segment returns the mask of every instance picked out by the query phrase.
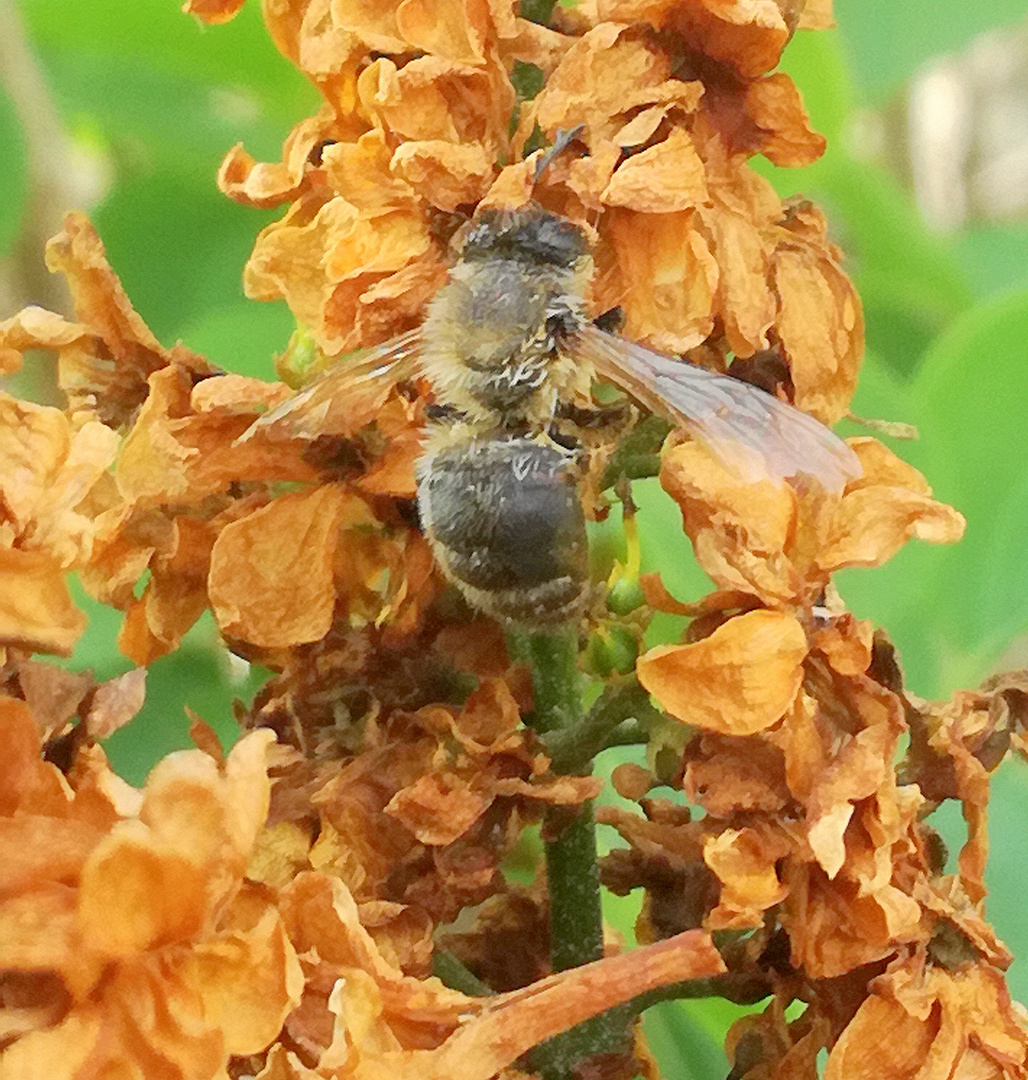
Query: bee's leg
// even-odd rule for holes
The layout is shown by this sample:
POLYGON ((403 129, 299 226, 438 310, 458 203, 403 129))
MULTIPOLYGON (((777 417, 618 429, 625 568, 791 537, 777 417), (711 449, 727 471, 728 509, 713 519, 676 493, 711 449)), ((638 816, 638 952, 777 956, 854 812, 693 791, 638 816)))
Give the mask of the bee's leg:
POLYGON ((585 124, 579 124, 569 129, 557 129, 553 144, 537 163, 534 178, 536 183, 550 164, 573 142, 585 131, 585 124))
POLYGON ((446 404, 433 403, 426 406, 425 415, 430 420, 439 423, 456 423, 466 419, 466 414, 453 406, 446 404))
POLYGON ((556 407, 554 417, 556 421, 565 421, 579 428, 597 430, 627 426, 634 417, 634 411, 628 403, 622 402, 606 405, 584 407, 568 402, 559 401, 556 407))
POLYGON ((602 313, 593 320, 593 324, 599 329, 609 334, 618 334, 624 327, 625 319, 623 310, 619 305, 602 313))

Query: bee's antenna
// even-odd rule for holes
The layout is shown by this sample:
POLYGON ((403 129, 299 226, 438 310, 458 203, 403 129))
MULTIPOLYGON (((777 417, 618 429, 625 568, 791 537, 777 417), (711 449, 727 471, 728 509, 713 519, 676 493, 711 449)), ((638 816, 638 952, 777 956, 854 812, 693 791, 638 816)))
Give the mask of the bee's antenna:
POLYGON ((579 124, 569 129, 557 129, 553 144, 541 158, 536 165, 533 182, 538 182, 541 176, 548 166, 574 141, 585 131, 585 124, 579 124))

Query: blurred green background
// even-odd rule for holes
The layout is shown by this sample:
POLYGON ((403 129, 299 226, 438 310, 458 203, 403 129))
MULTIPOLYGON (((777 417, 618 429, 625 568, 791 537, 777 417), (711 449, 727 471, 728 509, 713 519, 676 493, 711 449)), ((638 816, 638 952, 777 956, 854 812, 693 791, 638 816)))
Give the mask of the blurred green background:
MULTIPOLYGON (((915 424, 921 439, 890 445, 926 474, 938 495, 968 516, 967 537, 957 548, 935 548, 913 541, 886 567, 840 573, 838 586, 853 610, 885 627, 899 646, 912 692, 931 698, 980 682, 989 672, 1028 664, 1028 453, 1025 449, 1028 405, 1028 217, 1019 204, 995 214, 974 203, 944 230, 928 225, 911 192, 918 173, 911 104, 930 64, 947 52, 965 57, 980 34, 1012 27, 1024 14, 1023 0, 836 1, 837 32, 799 34, 786 51, 785 67, 800 85, 815 126, 829 137, 827 156, 808 169, 787 171, 760 166, 783 194, 805 193, 824 206, 865 304, 869 347, 853 412, 915 424)), ((282 349, 293 325, 285 306, 252 304, 241 295, 240 272, 258 229, 275 215, 241 208, 218 195, 213 178, 222 155, 238 140, 259 160, 276 160, 290 126, 317 107, 317 94, 272 47, 254 0, 228 25, 210 29, 181 14, 172 0, 106 0, 101 4, 0 0, 0 262, 1 319, 25 302, 61 303, 42 269, 42 242, 71 204, 88 210, 133 303, 163 342, 183 340, 226 368, 271 378, 271 356, 282 349)), ((159 755, 187 744, 186 703, 231 740, 230 701, 253 693, 258 677, 229 663, 207 618, 177 653, 152 665, 144 713, 107 744, 115 766, 136 783, 159 755)), ((1016 955, 1028 958, 1028 929, 1018 888, 1028 856, 1028 769, 1010 761, 994 782, 989 914, 1016 955)), ((652 1009, 647 1028, 670 1079, 725 1075, 721 1038, 734 1010, 707 1003, 652 1009)), ((638 485, 647 569, 656 568, 653 552, 677 552, 659 566, 675 595, 696 598, 709 587, 682 539, 676 508, 650 483, 638 485)), ((1004 130, 979 85, 982 66, 956 59, 946 69, 971 110, 971 131, 1000 127, 995 140, 1028 157, 1024 130, 1004 130)), ((130 667, 114 648, 119 615, 90 605, 91 626, 71 662, 106 677, 130 667)), ((1013 41, 1005 94, 1028 116, 1028 46, 1023 28, 987 42, 1013 41)), ((1014 995, 1028 1002, 1028 959, 1020 959, 1009 972, 1014 995)), ((959 813, 945 808, 942 825, 954 851, 963 837, 959 813)), ((610 916, 630 933, 632 904, 611 902, 610 916)), ((31 370, 14 383, 21 393, 34 386, 31 370)), ((1000 160, 996 168, 1016 185, 1018 174, 1000 160)), ((980 166, 981 144, 964 153, 980 166)), ((610 543, 616 520, 596 539, 610 543)))

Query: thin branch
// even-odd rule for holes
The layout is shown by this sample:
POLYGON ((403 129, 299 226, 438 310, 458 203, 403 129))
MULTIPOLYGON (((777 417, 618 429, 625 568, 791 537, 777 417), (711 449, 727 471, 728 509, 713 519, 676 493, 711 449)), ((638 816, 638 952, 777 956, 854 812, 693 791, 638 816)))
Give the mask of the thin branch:
MULTIPOLYGON (((621 686, 609 686, 597 700, 579 725, 573 728, 559 728, 543 735, 543 742, 551 759, 553 771, 566 774, 588 771, 595 755, 609 746, 626 744, 621 729, 627 720, 643 721, 662 716, 650 702, 648 693, 635 681, 621 686)), ((631 731, 630 742, 646 742, 644 725, 638 723, 631 731)))

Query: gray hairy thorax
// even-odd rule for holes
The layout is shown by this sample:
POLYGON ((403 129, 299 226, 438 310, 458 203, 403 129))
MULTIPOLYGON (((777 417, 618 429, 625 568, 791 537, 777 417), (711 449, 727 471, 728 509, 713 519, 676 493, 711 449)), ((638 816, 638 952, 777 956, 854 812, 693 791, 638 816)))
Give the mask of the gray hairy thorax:
POLYGON ((564 373, 559 357, 561 341, 585 323, 580 301, 567 293, 571 273, 564 268, 531 265, 522 259, 492 259, 486 267, 458 265, 430 311, 426 327, 426 339, 435 343, 424 363, 438 396, 500 430, 517 430, 538 425, 561 391, 564 373))

